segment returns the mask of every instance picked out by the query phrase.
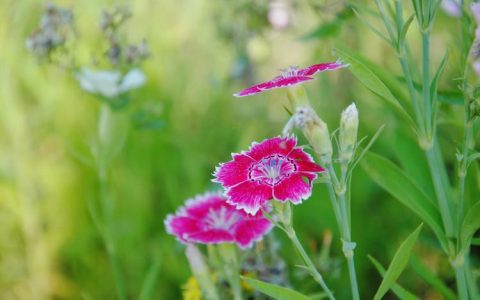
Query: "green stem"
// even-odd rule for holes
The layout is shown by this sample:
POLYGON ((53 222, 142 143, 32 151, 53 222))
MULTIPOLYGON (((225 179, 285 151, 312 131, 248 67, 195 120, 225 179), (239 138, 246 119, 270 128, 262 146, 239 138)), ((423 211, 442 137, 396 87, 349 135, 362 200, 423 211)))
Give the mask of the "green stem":
POLYGON ((464 267, 466 279, 467 279, 467 284, 468 290, 472 299, 479 299, 479 293, 478 288, 473 275, 470 263, 469 253, 468 252, 465 256, 465 267, 464 267))
MULTIPOLYGON (((464 213, 465 201, 465 183, 467 174, 469 150, 472 144, 474 138, 473 133, 473 124, 466 119, 465 126, 464 140, 463 145, 462 158, 458 174, 459 178, 459 195, 457 205, 457 233, 459 236, 464 213)), ((468 118, 468 116, 465 117, 468 118)))
POLYGON ((335 298, 330 290, 326 284, 322 276, 318 271, 306 252, 299 240, 293 227, 293 216, 290 201, 285 203, 275 200, 272 202, 274 211, 279 222, 274 222, 275 226, 276 226, 285 232, 300 255, 303 261, 311 276, 317 281, 324 291, 330 300, 335 300, 335 298))
MULTIPOLYGON (((360 299, 355 267, 354 260, 354 250, 355 244, 351 240, 351 228, 349 218, 349 214, 345 195, 346 193, 346 165, 344 162, 341 167, 342 169, 342 173, 341 180, 342 184, 335 189, 332 188, 335 183, 339 184, 338 180, 329 182, 327 186, 330 198, 335 214, 342 238, 343 246, 343 251, 346 259, 349 272, 350 285, 351 289, 352 297, 354 300, 358 300, 360 299)), ((330 164, 326 165, 326 167, 331 179, 336 178, 335 171, 332 165, 330 164)))
POLYGON ((447 237, 454 237, 454 230, 451 213, 449 202, 449 193, 448 189, 450 185, 448 178, 441 156, 439 147, 438 142, 434 138, 432 146, 425 150, 425 152, 432 177, 435 191, 437 198, 444 227, 447 237))
POLYGON ((97 228, 102 237, 112 272, 113 276, 118 299, 123 300, 127 300, 126 291, 120 266, 116 252, 112 231, 112 213, 111 202, 108 196, 107 167, 105 152, 101 138, 102 133, 101 126, 103 126, 102 119, 105 113, 111 113, 108 106, 104 105, 100 110, 99 121, 98 139, 97 158, 96 162, 99 186, 99 199, 102 211, 102 216, 104 220, 104 224, 105 228, 103 232, 101 228, 97 228))
POLYGON ((429 38, 429 31, 425 32, 422 32, 422 62, 423 84, 422 94, 423 96, 425 130, 428 138, 433 137, 432 128, 432 105, 430 91, 430 64, 429 49, 430 45, 429 38))
POLYGON ((315 266, 307 254, 300 242, 292 226, 287 227, 288 236, 299 253, 314 279, 318 282, 323 289, 327 295, 329 299, 333 300, 335 299, 332 293, 329 289, 320 273, 317 270, 315 266))
POLYGON ((457 288, 459 295, 459 299, 462 300, 469 300, 467 284, 465 273, 465 264, 463 264, 459 266, 454 266, 455 271, 457 288))
POLYGON ((399 58, 403 73, 406 80, 407 85, 410 97, 412 101, 415 114, 416 121, 419 127, 419 133, 424 137, 425 133, 424 123, 422 115, 422 109, 418 102, 410 68, 405 56, 404 55, 405 51, 399 55, 399 58))
POLYGON ((218 248, 223 265, 223 271, 226 278, 233 292, 234 300, 243 300, 240 280, 240 266, 238 258, 238 253, 236 246, 232 244, 225 243, 218 245, 218 248))

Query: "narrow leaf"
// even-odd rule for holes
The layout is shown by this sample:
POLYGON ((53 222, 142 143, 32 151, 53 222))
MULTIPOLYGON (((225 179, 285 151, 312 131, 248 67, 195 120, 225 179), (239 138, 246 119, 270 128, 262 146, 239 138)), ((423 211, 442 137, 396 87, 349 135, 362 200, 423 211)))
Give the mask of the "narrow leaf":
POLYGON ((269 283, 242 276, 241 275, 242 280, 243 280, 249 285, 253 287, 257 290, 266 295, 278 300, 311 300, 313 299, 298 292, 284 287, 269 283))
MULTIPOLYGON (((392 290, 400 299, 405 300, 421 300, 413 294, 398 284, 396 283, 392 285, 392 290)), ((369 258, 374 265, 378 272, 384 277, 386 272, 383 266, 376 259, 369 255, 369 258)))
POLYGON ((341 49, 336 48, 336 52, 342 61, 351 65, 349 69, 350 69, 353 75, 363 84, 374 93, 376 94, 385 100, 415 129, 415 124, 410 115, 402 106, 397 99, 390 90, 380 78, 368 67, 362 61, 356 54, 346 52, 349 50, 341 49))
MULTIPOLYGON (((438 82, 444 71, 447 64, 448 59, 449 55, 448 51, 447 51, 444 56, 432 80, 430 87, 430 95, 432 95, 431 105, 433 106, 433 110, 434 112, 433 114, 435 119, 436 119, 438 107, 436 104, 438 98, 437 94, 438 82)), ((435 125, 435 120, 433 120, 433 121, 435 125)))
POLYGON ((156 281, 159 275, 160 267, 160 259, 156 257, 154 262, 150 267, 143 282, 141 289, 140 294, 138 298, 140 300, 147 300, 154 299, 155 297, 155 293, 154 293, 156 281))
POLYGON ((470 208, 463 221, 460 235, 461 247, 463 251, 468 250, 472 238, 476 231, 480 229, 480 201, 478 201, 470 208))
POLYGON ((412 14, 403 25, 402 29, 398 38, 399 40, 399 45, 402 45, 404 41, 409 28, 413 20, 414 20, 415 14, 412 14))
POLYGON ((411 252, 421 230, 423 224, 420 224, 407 238, 400 246, 395 254, 393 259, 386 272, 378 290, 377 291, 374 297, 374 300, 380 300, 388 291, 395 283, 395 282, 403 271, 407 264, 411 254, 411 252))
POLYGON ((416 256, 412 256, 411 264, 414 271, 437 291, 441 294, 448 300, 455 300, 456 298, 455 293, 445 285, 445 283, 440 279, 421 262, 416 256))
POLYGON ((373 180, 403 204, 419 216, 424 222, 428 224, 437 237, 444 250, 446 250, 447 243, 443 229, 440 215, 434 203, 418 186, 415 182, 398 167, 390 161, 376 154, 370 152, 366 154, 361 164, 365 170, 373 180))

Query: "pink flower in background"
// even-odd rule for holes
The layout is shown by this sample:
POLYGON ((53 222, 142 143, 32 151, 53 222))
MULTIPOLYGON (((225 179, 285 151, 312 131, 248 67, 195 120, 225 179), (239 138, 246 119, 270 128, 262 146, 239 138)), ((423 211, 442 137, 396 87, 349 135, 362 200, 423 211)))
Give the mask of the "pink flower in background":
POLYGON ((461 17, 462 13, 462 11, 461 4, 459 0, 442 0, 441 5, 442 10, 447 14, 450 16, 455 17, 461 17))
POLYGON ((254 242, 260 240, 263 236, 269 232, 272 227, 271 222, 263 216, 261 212, 254 215, 249 215, 242 211, 237 209, 226 202, 226 198, 222 195, 218 193, 207 193, 202 195, 197 196, 193 199, 188 200, 185 206, 179 209, 175 215, 168 215, 165 221, 167 232, 176 236, 181 242, 186 243, 190 242, 207 244, 230 243, 236 243, 242 248, 250 247, 254 242))
POLYGON ((259 93, 267 90, 286 87, 296 85, 308 81, 315 79, 311 76, 319 72, 330 70, 334 70, 348 66, 348 64, 344 64, 338 61, 336 62, 323 63, 314 65, 304 68, 300 69, 297 67, 291 67, 288 69, 284 70, 282 74, 269 81, 258 84, 243 90, 233 95, 237 97, 242 97, 251 95, 259 93))
POLYGON ((317 177, 317 173, 325 170, 314 162, 312 157, 301 148, 296 146, 296 139, 288 137, 274 137, 252 145, 248 151, 232 155, 232 160, 217 167, 214 181, 222 184, 226 191, 228 198, 227 202, 251 214, 256 214, 260 209, 265 208, 268 201, 272 199, 279 200, 283 202, 289 200, 296 205, 311 195, 312 183, 317 177))

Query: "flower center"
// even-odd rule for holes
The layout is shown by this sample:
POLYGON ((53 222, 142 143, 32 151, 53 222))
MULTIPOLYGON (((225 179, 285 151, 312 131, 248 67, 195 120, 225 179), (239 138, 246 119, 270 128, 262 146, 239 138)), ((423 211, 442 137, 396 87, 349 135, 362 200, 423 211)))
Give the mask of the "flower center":
POLYGON ((279 154, 277 154, 264 158, 251 167, 249 174, 249 178, 250 180, 269 185, 270 186, 274 186, 290 175, 296 171, 296 166, 293 161, 279 154))
POLYGON ((299 66, 290 66, 290 67, 286 69, 282 69, 281 72, 282 72, 281 76, 284 78, 294 77, 298 75, 299 66))
POLYGON ((236 222, 240 220, 240 214, 233 212, 228 212, 226 207, 222 207, 219 209, 215 210, 211 208, 206 219, 206 224, 213 229, 229 230, 236 222))

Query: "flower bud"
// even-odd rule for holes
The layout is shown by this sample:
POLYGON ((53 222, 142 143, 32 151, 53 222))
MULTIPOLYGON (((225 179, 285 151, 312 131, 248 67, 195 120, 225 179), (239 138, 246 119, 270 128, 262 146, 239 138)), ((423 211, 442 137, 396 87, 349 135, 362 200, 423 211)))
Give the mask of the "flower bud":
POLYGON ((319 157, 321 164, 325 165, 331 163, 333 151, 332 149, 332 145, 327 124, 322 120, 318 117, 319 116, 315 114, 306 121, 303 127, 303 132, 312 147, 319 157))
POLYGON ((356 107, 354 103, 353 103, 343 111, 341 115, 340 127, 339 136, 339 145, 340 149, 339 153, 341 161, 348 162, 352 159, 356 144, 357 140, 358 122, 358 112, 356 107))

